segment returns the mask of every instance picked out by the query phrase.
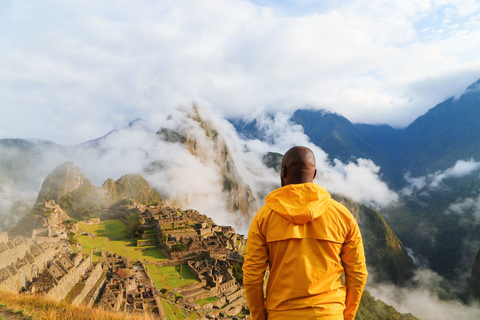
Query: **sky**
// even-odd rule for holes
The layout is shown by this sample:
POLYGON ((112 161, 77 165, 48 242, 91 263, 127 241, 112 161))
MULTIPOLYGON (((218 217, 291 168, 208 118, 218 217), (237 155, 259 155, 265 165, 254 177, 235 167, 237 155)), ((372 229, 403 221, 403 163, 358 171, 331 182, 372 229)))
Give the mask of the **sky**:
POLYGON ((460 95, 467 86, 480 78, 480 2, 472 0, 334 1, 299 0, 295 1, 234 0, 168 1, 139 0, 135 1, 0 0, 0 138, 40 138, 63 144, 75 144, 99 137, 114 129, 122 128, 136 118, 147 119, 155 124, 180 105, 189 104, 193 101, 223 117, 247 117, 260 112, 292 114, 298 108, 324 109, 338 113, 355 123, 388 124, 401 129, 446 98, 460 95))

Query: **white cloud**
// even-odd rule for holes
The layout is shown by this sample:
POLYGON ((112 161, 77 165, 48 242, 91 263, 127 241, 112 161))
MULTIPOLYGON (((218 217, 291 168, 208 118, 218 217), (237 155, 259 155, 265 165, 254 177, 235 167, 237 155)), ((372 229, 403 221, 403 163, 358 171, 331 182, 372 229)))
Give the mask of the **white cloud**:
POLYGON ((415 192, 425 187, 434 190, 442 187, 443 180, 448 178, 455 177, 460 177, 465 176, 476 170, 480 168, 480 162, 476 162, 472 159, 468 160, 458 160, 453 167, 447 169, 443 171, 438 171, 434 173, 430 174, 426 176, 415 177, 411 177, 408 172, 405 176, 405 180, 407 181, 407 185, 402 189, 401 194, 410 195, 415 192))
POLYGON ((259 149, 263 151, 273 151, 283 154, 290 148, 297 145, 309 147, 315 154, 317 166, 317 178, 314 180, 330 192, 346 196, 358 202, 378 208, 384 206, 398 198, 397 194, 388 188, 388 186, 379 178, 378 173, 380 168, 374 164, 371 160, 359 159, 355 162, 344 163, 335 158, 333 165, 328 159, 328 155, 321 149, 312 143, 304 133, 303 128, 299 125, 294 124, 289 121, 289 116, 283 113, 279 112, 273 118, 263 114, 259 114, 255 117, 259 131, 265 135, 265 143, 256 140, 245 142, 248 147, 254 150, 259 149))
POLYGON ((477 302, 467 306, 458 300, 443 300, 438 297, 438 294, 445 290, 441 287, 445 285, 445 280, 431 270, 425 269, 416 270, 415 276, 413 280, 416 284, 415 286, 399 287, 386 284, 375 284, 367 285, 367 289, 375 298, 379 299, 392 306, 398 311, 402 313, 410 313, 417 317, 424 319, 447 320, 455 319, 458 320, 468 320, 480 318, 480 307, 477 302))
POLYGON ((0 67, 0 137, 40 137, 63 143, 77 143, 96 137, 137 117, 152 118, 159 111, 167 113, 179 105, 195 100, 204 105, 212 105, 228 116, 247 115, 260 108, 270 112, 287 112, 307 104, 316 108, 326 108, 344 115, 353 122, 386 123, 403 126, 447 97, 460 94, 469 84, 480 77, 480 61, 477 54, 480 48, 479 4, 475 1, 401 1, 297 2, 292 4, 237 0, 225 2, 220 0, 163 2, 138 1, 134 3, 113 1, 54 2, 45 0, 32 2, 22 1, 3 1, 0 12, 0 59, 5 62, 0 67))

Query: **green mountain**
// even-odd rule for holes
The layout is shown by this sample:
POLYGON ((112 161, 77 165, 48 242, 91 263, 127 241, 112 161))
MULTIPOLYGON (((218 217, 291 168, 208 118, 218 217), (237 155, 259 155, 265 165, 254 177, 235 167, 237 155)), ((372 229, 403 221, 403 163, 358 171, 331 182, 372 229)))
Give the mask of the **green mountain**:
POLYGON ((108 191, 107 196, 111 203, 124 199, 128 199, 140 203, 148 205, 160 205, 162 201, 158 193, 154 191, 147 181, 139 174, 130 173, 122 176, 116 182, 111 179, 107 179, 101 187, 101 189, 108 191))
MULTIPOLYGON (((362 158, 370 159, 380 167, 380 178, 401 195, 400 201, 380 210, 388 223, 405 245, 427 260, 429 265, 433 270, 450 279, 454 279, 471 267, 477 248, 472 249, 471 242, 480 240, 480 234, 478 225, 479 207, 474 205, 480 198, 480 173, 477 169, 471 172, 445 175, 459 160, 468 161, 480 161, 480 80, 468 87, 458 99, 453 97, 437 105, 403 129, 396 129, 386 125, 353 124, 342 116, 321 110, 297 110, 291 117, 292 123, 301 125, 311 141, 328 153, 330 160, 337 159, 346 162, 362 158), (408 192, 411 181, 407 177, 417 178, 417 182, 422 184, 421 189, 408 192), (451 206, 461 208, 461 212, 453 212, 451 206)), ((258 128, 254 122, 236 120, 232 122, 241 135, 261 137, 263 128, 258 128), (257 130, 257 133, 243 132, 257 130)))
POLYGON ((43 228, 49 225, 54 229, 58 229, 59 225, 52 226, 53 220, 59 220, 57 224, 71 218, 78 220, 86 219, 100 215, 104 208, 108 207, 119 201, 127 200, 133 202, 142 203, 146 205, 161 205, 162 201, 158 193, 154 191, 146 180, 140 174, 126 174, 116 181, 108 178, 101 188, 96 188, 73 162, 64 162, 52 171, 45 179, 38 195, 36 203, 30 213, 25 216, 9 231, 13 234, 29 235, 33 229, 43 228), (57 218, 52 220, 53 211, 57 218))
POLYGON ((480 79, 477 82, 469 86, 465 92, 457 99, 453 97, 439 104, 417 119, 405 129, 405 133, 397 153, 401 158, 400 166, 404 172, 409 172, 414 176, 422 175, 451 167, 460 159, 473 159, 478 161, 480 157, 480 79))
POLYGON ((403 244, 397 237, 380 213, 373 209, 355 202, 345 197, 333 195, 335 199, 347 207, 355 217, 359 225, 363 237, 367 266, 370 274, 375 276, 375 281, 380 282, 391 282, 398 285, 402 285, 412 278, 415 267, 403 244))
POLYGON ((356 320, 418 320, 420 319, 410 314, 403 314, 399 313, 396 309, 391 306, 386 304, 382 301, 377 299, 368 292, 366 289, 363 293, 360 305, 357 313, 355 317, 356 320))

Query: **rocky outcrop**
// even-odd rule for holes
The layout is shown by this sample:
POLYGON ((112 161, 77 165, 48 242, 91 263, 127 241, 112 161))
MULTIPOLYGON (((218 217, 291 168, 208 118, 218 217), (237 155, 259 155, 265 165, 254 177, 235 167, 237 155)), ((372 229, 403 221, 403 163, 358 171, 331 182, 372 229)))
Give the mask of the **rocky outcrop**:
POLYGON ((102 194, 113 202, 115 202, 121 199, 130 199, 136 202, 148 205, 160 205, 162 202, 158 193, 154 191, 147 181, 139 174, 130 173, 122 176, 121 178, 116 181, 109 179, 106 180, 100 189, 107 191, 102 194))
POLYGON ((169 117, 169 120, 177 125, 174 127, 166 128, 162 128, 156 133, 160 138, 166 141, 174 143, 179 142, 183 144, 190 152, 204 163, 211 161, 219 168, 223 183, 222 188, 227 195, 227 206, 230 212, 238 212, 245 216, 250 216, 256 211, 255 200, 252 190, 242 179, 237 169, 233 158, 229 148, 224 139, 218 132, 213 123, 205 113, 194 103, 191 108, 176 109, 169 117))
POLYGON ((73 162, 64 162, 53 170, 46 178, 43 183, 36 202, 38 203, 53 200, 57 203, 59 203, 60 199, 69 193, 81 187, 92 190, 96 189, 92 184, 83 174, 79 168, 75 166, 73 162))

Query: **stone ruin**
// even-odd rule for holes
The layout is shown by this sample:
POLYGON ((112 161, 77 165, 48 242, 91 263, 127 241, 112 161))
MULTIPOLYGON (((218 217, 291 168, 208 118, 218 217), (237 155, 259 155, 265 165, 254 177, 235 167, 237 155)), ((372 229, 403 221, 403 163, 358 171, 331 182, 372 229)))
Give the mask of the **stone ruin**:
POLYGON ((46 242, 40 242, 30 238, 21 237, 9 238, 5 231, 0 234, 0 290, 19 293, 25 291, 39 274, 49 267, 53 260, 61 254, 72 250, 66 241, 46 242))
POLYGON ((166 318, 157 290, 144 264, 137 262, 132 263, 129 258, 120 256, 116 254, 106 253, 102 251, 102 258, 104 262, 104 268, 108 268, 107 277, 107 282, 105 286, 104 292, 97 304, 98 307, 108 310, 115 311, 142 313, 148 312, 157 315, 162 319, 166 318))

